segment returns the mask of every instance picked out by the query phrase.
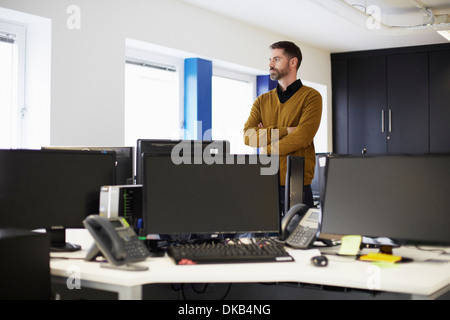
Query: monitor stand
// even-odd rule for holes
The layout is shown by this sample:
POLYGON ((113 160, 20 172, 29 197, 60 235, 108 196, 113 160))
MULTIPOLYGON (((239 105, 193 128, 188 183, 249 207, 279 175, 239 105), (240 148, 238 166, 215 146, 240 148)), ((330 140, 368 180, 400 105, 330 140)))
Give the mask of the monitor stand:
POLYGON ((81 250, 81 246, 79 245, 66 242, 66 229, 63 227, 52 227, 48 229, 46 229, 50 237, 50 241, 51 251, 54 252, 71 252, 81 250))
POLYGON ((379 252, 384 254, 388 254, 392 255, 393 253, 393 246, 389 245, 380 245, 379 248, 379 252))

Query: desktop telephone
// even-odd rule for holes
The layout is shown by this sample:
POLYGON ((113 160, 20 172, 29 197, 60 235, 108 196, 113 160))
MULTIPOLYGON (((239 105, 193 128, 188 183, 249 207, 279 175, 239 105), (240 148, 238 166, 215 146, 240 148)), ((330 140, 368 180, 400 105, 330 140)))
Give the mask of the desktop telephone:
POLYGON ((282 222, 282 231, 281 240, 285 241, 286 244, 294 248, 303 249, 309 248, 315 240, 319 229, 319 221, 320 213, 319 209, 311 209, 307 206, 303 204, 296 204, 288 211, 282 222))
POLYGON ((103 255, 111 265, 101 265, 104 267, 119 267, 119 269, 138 270, 145 270, 148 268, 129 265, 132 263, 142 261, 151 255, 144 243, 139 238, 123 217, 112 218, 108 219, 99 215, 89 215, 83 222, 84 226, 91 234, 95 242, 85 258, 85 260, 90 261, 94 260, 99 255, 103 255))

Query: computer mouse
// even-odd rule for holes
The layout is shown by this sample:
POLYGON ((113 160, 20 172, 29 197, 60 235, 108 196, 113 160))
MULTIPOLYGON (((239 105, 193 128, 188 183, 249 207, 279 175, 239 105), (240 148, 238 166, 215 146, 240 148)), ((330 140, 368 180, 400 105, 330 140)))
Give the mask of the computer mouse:
POLYGON ((328 260, 326 256, 320 255, 322 256, 315 256, 312 258, 311 259, 312 264, 315 266, 320 267, 324 267, 328 265, 328 260))

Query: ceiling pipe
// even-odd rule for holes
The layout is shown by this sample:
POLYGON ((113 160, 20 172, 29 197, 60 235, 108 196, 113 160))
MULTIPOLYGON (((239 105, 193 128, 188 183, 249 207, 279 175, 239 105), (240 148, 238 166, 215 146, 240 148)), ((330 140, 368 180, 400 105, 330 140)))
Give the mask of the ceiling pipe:
MULTIPOLYGON (((337 15, 342 17, 351 22, 367 29, 371 32, 388 36, 399 36, 403 35, 416 34, 420 32, 429 32, 450 29, 450 23, 431 24, 434 19, 434 16, 431 9, 425 7, 424 4, 417 0, 411 0, 419 9, 424 10, 431 17, 429 21, 424 24, 415 26, 406 27, 388 26, 381 22, 381 12, 377 17, 377 14, 368 14, 354 7, 344 0, 336 0, 332 1, 328 0, 308 0, 313 3, 322 7, 337 15)), ((378 12, 380 7, 374 6, 372 8, 378 8, 378 12)), ((369 10, 372 6, 368 6, 369 10)))
POLYGON ((435 18, 433 13, 431 9, 430 8, 426 8, 424 4, 421 1, 417 0, 410 0, 410 2, 411 2, 419 8, 424 14, 429 16, 429 20, 425 22, 424 21, 424 25, 431 25, 435 23, 435 18))
POLYGON ((425 10, 425 6, 421 1, 417 0, 410 0, 410 2, 411 2, 417 6, 418 8, 423 10, 424 8, 425 10))

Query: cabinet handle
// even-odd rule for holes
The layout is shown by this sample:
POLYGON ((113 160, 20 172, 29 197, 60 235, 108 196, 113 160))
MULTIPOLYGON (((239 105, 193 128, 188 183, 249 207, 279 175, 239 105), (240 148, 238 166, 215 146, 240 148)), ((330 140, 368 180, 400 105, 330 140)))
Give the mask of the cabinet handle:
POLYGON ((392 131, 392 111, 393 110, 389 109, 389 127, 388 129, 390 134, 392 131))
POLYGON ((385 111, 383 108, 381 111, 381 132, 384 133, 385 131, 385 111))

